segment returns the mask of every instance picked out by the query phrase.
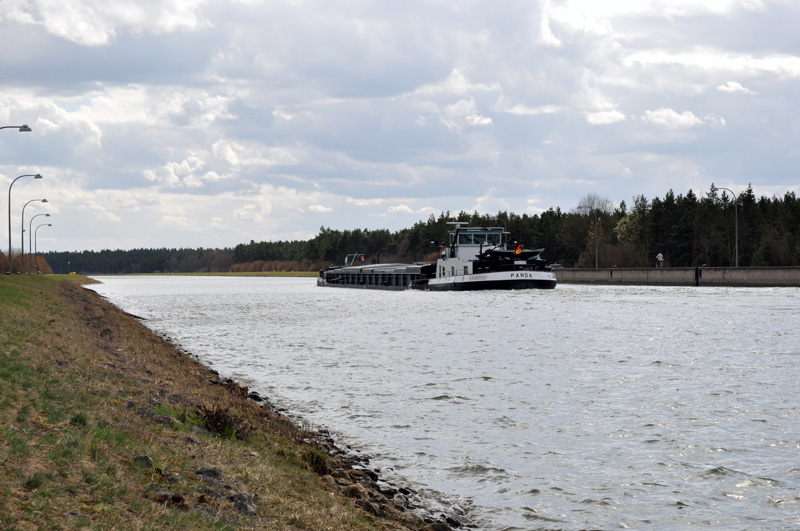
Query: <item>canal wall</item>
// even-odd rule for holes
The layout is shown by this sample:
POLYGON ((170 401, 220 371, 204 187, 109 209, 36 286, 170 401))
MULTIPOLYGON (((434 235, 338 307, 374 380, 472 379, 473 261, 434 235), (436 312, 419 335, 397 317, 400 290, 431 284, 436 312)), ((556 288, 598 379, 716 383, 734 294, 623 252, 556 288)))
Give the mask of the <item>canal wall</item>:
POLYGON ((555 269, 558 283, 571 283, 617 285, 709 286, 764 287, 800 287, 800 267, 749 267, 743 268, 700 267, 696 268, 615 268, 593 269, 555 269))

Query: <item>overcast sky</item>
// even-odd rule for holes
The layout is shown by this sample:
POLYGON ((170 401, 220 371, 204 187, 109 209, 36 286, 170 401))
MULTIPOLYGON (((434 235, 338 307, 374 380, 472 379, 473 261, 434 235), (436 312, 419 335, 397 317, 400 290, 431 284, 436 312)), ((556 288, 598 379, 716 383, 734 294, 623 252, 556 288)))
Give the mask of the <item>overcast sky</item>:
POLYGON ((310 239, 324 226, 340 230, 360 228, 397 230, 444 211, 539 213, 551 207, 571 211, 587 193, 630 204, 634 196, 664 197, 667 192, 705 194, 712 183, 739 192, 751 182, 757 196, 800 192, 797 143, 800 138, 800 3, 796 0, 577 0, 480 1, 458 0, 0 0, 0 126, 28 124, 32 133, 0 130, 0 191, 21 174, 42 173, 44 180, 20 179, 12 188, 12 234, 18 247, 21 205, 33 198, 49 199, 26 207, 26 227, 33 214, 50 213, 33 221, 53 223, 37 232, 39 250, 57 251, 174 247, 231 247, 248 241, 310 239))

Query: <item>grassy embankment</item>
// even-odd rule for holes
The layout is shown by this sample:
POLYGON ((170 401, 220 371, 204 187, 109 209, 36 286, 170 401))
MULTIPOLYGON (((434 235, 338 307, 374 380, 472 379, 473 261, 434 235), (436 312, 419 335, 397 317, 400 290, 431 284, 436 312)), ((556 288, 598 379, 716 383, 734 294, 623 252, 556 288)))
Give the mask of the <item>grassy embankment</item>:
POLYGON ((360 486, 365 473, 343 464, 316 434, 301 429, 267 407, 261 407, 241 385, 221 381, 214 373, 77 283, 79 277, 63 278, 13 275, 0 278, 0 529, 70 529, 79 527, 113 529, 426 529, 420 518, 402 510, 375 490, 360 486))

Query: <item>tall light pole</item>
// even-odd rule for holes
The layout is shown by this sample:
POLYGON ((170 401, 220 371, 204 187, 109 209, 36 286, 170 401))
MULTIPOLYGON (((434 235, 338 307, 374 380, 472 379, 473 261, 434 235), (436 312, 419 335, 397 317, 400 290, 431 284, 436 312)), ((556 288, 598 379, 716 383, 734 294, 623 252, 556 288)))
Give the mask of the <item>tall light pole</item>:
POLYGON ((738 199, 735 193, 731 190, 727 188, 721 187, 716 187, 712 182, 711 188, 711 192, 715 193, 720 190, 725 190, 729 192, 733 195, 734 199, 735 217, 735 267, 738 268, 739 266, 738 238, 738 199))
POLYGON ((39 174, 25 174, 13 179, 9 187, 8 198, 8 237, 9 251, 8 255, 9 269, 9 274, 13 273, 12 272, 11 247, 11 190, 15 182, 21 178, 26 177, 34 177, 34 179, 42 179, 43 177, 39 174))
MULTIPOLYGON (((36 249, 34 255, 34 256, 38 257, 38 245, 37 241, 38 233, 38 229, 43 226, 52 226, 52 224, 47 223, 49 224, 41 224, 36 227, 35 231, 34 240, 34 244, 36 249)), ((38 267, 37 270, 38 272, 38 267)))
MULTIPOLYGON (((598 250, 598 231, 597 212, 597 208, 593 209, 594 214, 595 236, 595 269, 598 269, 598 257, 599 259, 598 250)), ((584 209, 589 209, 590 207, 586 205, 577 207, 579 210, 584 209)))
MULTIPOLYGON (((31 241, 32 233, 31 229, 33 220, 37 217, 41 216, 50 217, 50 213, 40 213, 32 216, 29 222, 29 258, 29 273, 32 274, 33 272, 33 262, 32 264, 33 257, 30 253, 33 251, 33 247, 31 245, 31 241)), ((23 270, 24 273, 24 267, 23 270)))
MULTIPOLYGON (((9 273, 11 273, 11 239, 10 210, 10 187, 9 189, 9 229, 8 227, 9 235, 9 254, 8 258, 9 264, 9 273)), ((23 125, 19 126, 0 126, 0 129, 16 129, 20 132, 31 132, 31 128, 27 125, 23 125)), ((13 180, 12 183, 13 186, 13 180)))
MULTIPOLYGON (((45 203, 48 201, 45 199, 34 199, 26 202, 22 209, 21 228, 21 247, 22 267, 21 271, 24 275, 25 271, 25 264, 24 241, 24 231, 25 233, 24 224, 24 211, 28 204, 32 202, 41 202, 45 203)), ((29 242, 30 244, 30 237, 29 242)))
POLYGON ((18 129, 19 132, 32 132, 31 128, 27 125, 22 125, 20 126, 0 126, 0 129, 5 129, 9 128, 14 129, 18 129))

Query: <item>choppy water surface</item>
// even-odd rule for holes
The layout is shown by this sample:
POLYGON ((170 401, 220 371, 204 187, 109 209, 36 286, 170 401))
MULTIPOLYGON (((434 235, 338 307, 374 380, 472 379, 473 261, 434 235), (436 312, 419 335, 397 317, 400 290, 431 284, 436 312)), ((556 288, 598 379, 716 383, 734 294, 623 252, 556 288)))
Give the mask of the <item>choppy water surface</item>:
POLYGON ((329 428, 341 443, 362 449, 387 476, 447 495, 469 511, 477 524, 486 529, 680 528, 775 529, 800 528, 800 289, 763 289, 558 286, 555 290, 469 293, 387 292, 316 287, 314 279, 195 277, 98 277, 104 284, 91 287, 128 312, 147 318, 150 327, 166 334, 224 375, 236 378, 316 425, 329 428))

